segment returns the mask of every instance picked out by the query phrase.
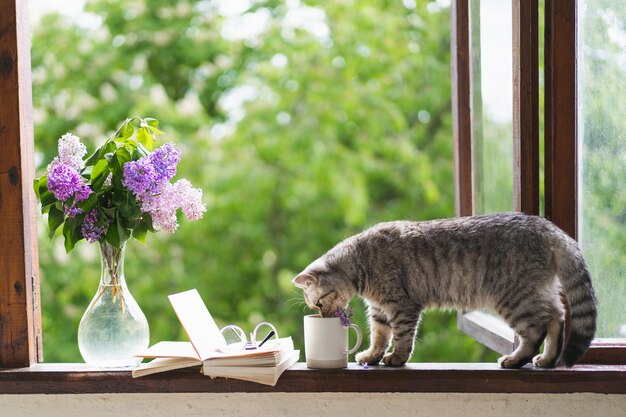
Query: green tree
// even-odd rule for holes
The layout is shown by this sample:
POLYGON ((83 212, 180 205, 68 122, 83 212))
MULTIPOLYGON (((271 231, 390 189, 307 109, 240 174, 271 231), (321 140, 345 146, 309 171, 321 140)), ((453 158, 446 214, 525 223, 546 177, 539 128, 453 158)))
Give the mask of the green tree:
MULTIPOLYGON (((165 295, 197 287, 218 323, 235 322, 250 329, 259 320, 270 320, 302 348, 302 315, 306 312, 301 295, 290 283, 291 278, 338 241, 377 222, 396 218, 424 219, 453 216, 449 52, 450 20, 448 8, 407 8, 400 2, 255 2, 237 18, 265 21, 264 30, 247 38, 232 38, 225 29, 234 21, 209 1, 172 0, 90 1, 87 8, 94 15, 94 26, 82 27, 57 14, 44 17, 33 36, 33 88, 37 120, 35 132, 37 147, 46 163, 54 155, 57 138, 70 129, 84 139, 105 137, 126 116, 143 115, 159 118, 166 140, 174 140, 184 150, 179 172, 204 189, 207 212, 201 223, 183 224, 175 235, 153 234, 145 246, 133 243, 127 252, 126 280, 150 321, 152 341, 184 337, 165 295)), ((40 243, 46 360, 55 361, 80 361, 75 340, 77 324, 98 283, 97 248, 82 243, 71 260, 62 254, 62 240, 40 243)), ((454 314, 436 313, 427 316, 414 360, 476 361, 485 358, 488 351, 455 330, 454 314)), ((366 325, 361 303, 355 300, 356 322, 366 325)))

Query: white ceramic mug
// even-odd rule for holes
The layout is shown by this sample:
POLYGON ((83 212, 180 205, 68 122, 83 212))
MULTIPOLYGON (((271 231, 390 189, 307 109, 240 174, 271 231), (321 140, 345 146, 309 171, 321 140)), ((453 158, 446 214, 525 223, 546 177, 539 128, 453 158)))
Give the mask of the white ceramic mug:
POLYGON ((313 315, 308 315, 304 317, 305 354, 308 368, 343 368, 347 367, 348 361, 348 355, 353 353, 361 346, 362 336, 361 330, 358 325, 352 324, 348 327, 343 327, 338 317, 327 318, 323 318, 318 314, 313 315), (348 328, 354 329, 356 333, 357 339, 354 347, 348 350, 348 328))

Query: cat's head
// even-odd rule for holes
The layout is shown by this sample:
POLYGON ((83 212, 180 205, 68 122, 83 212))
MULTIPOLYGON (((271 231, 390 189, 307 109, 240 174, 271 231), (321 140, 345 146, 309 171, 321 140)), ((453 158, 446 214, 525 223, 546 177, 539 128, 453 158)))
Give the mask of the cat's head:
POLYGON ((345 310, 351 298, 355 291, 344 271, 333 265, 329 265, 325 260, 318 260, 309 266, 292 280, 292 284, 299 288, 303 289, 303 293, 304 299, 309 308, 319 311, 322 317, 334 317, 338 310, 345 310))

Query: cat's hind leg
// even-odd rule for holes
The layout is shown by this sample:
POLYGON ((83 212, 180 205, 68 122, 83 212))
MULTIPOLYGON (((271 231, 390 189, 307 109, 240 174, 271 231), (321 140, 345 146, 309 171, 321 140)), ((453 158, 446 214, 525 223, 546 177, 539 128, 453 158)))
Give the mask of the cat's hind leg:
POLYGON ((370 332, 370 346, 368 349, 357 354, 355 358, 359 364, 375 365, 379 363, 382 359, 390 345, 392 331, 389 320, 383 311, 379 308, 370 304, 368 307, 370 332))
POLYGON ((502 368, 520 368, 532 360, 538 366, 553 367, 558 359, 562 349, 562 338, 563 310, 550 299, 538 300, 533 304, 523 305, 507 316, 507 321, 518 335, 520 343, 513 353, 501 357, 498 362, 502 368), (537 355, 543 340, 547 339, 543 355, 537 355))
MULTIPOLYGON (((559 339, 562 332, 563 312, 563 307, 558 296, 559 286, 554 284, 538 289, 532 286, 512 287, 509 292, 503 296, 501 301, 496 306, 496 311, 500 314, 516 333, 519 338, 519 344, 513 353, 501 357, 498 362, 502 368, 519 368, 533 360, 537 366, 554 366, 561 353, 563 342, 559 339), (539 348, 546 338, 546 347, 543 354, 539 355, 539 348)), ((538 282, 546 280, 532 279, 531 275, 523 282, 538 282)))
POLYGON ((550 320, 547 325, 547 333, 544 345, 543 353, 538 355, 533 358, 533 364, 538 367, 547 368, 552 368, 556 366, 561 356, 564 346, 564 308, 563 303, 558 295, 557 296, 560 286, 556 285, 553 291, 554 296, 551 299, 552 303, 548 302, 548 310, 550 314, 550 320))
POLYGON ((498 360, 499 365, 503 368, 520 368, 529 362, 538 352, 546 333, 536 328, 531 328, 526 330, 521 334, 517 331, 519 338, 519 345, 511 354, 502 356, 498 360))
POLYGON ((548 324, 543 353, 536 355, 533 359, 533 364, 538 367, 547 368, 551 368, 555 367, 562 353, 564 342, 564 322, 562 318, 558 319, 554 319, 548 324))

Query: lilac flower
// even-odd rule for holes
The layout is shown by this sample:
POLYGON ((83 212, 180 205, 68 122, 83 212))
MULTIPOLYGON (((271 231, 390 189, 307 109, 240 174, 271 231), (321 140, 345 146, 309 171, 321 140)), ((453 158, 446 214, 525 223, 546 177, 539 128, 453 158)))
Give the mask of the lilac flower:
MULTIPOLYGON (((40 197, 46 186, 56 199, 43 199, 42 213, 46 213, 53 203, 63 211, 62 223, 65 230, 66 248, 74 247, 77 239, 83 238, 90 242, 102 241, 110 225, 109 213, 129 225, 136 225, 142 215, 151 215, 153 228, 172 233, 178 229, 177 217, 179 208, 185 217, 191 220, 201 219, 206 209, 202 201, 202 191, 193 187, 189 181, 181 180, 172 184, 172 178, 177 174, 177 166, 181 158, 181 151, 172 143, 167 143, 150 152, 144 149, 146 155, 138 159, 136 151, 141 137, 126 137, 130 127, 135 128, 136 123, 145 128, 150 120, 137 117, 124 120, 121 131, 125 140, 110 139, 94 153, 90 164, 106 170, 106 178, 98 177, 98 182, 92 185, 89 170, 93 173, 93 167, 85 168, 87 149, 77 136, 67 133, 58 140, 58 154, 49 165, 46 174, 35 181, 35 189, 40 197), (121 169, 117 166, 102 166, 105 162, 109 165, 112 151, 116 154, 119 161, 130 156, 131 160, 126 162, 121 169), (130 201, 126 198, 128 191, 133 192, 130 201)), ((132 229, 123 237, 134 236, 132 229)), ((58 227, 57 222, 50 222, 49 226, 58 227)))
POLYGON ((78 171, 65 163, 60 161, 54 161, 50 165, 48 175, 48 188, 59 201, 64 201, 76 194, 76 201, 86 200, 92 191, 80 175, 78 171))
POLYGON ((176 215, 177 210, 181 208, 185 216, 192 221, 201 218, 206 209, 201 201, 202 193, 201 189, 193 188, 188 180, 183 179, 176 182, 175 184, 167 183, 161 186, 158 194, 144 193, 137 197, 141 202, 141 210, 150 214, 152 218, 154 228, 158 230, 162 229, 167 232, 172 233, 176 231, 178 227, 176 215))
POLYGON ((92 209, 86 216, 81 227, 81 232, 83 236, 89 243, 93 243, 99 240, 106 230, 106 226, 104 227, 100 227, 95 225, 99 220, 99 214, 97 209, 92 209))
POLYGON ((349 309, 345 310, 338 308, 336 312, 336 316, 339 317, 340 321, 341 321, 342 327, 349 327, 351 323, 350 319, 353 315, 353 308, 349 306, 349 309))
POLYGON ((185 179, 181 179, 174 184, 175 188, 181 199, 180 204, 183 213, 188 220, 197 220, 201 218, 206 209, 206 208, 202 202, 202 190, 198 188, 193 188, 190 182, 185 179))
POLYGON ((136 161, 131 161, 124 164, 122 184, 137 195, 141 195, 154 185, 157 179, 157 174, 154 167, 146 156, 136 161))
POLYGON ((69 206, 63 203, 63 207, 65 216, 72 218, 76 216, 83 213, 83 210, 75 205, 76 204, 72 204, 72 206, 69 206))
POLYGON ((80 186, 76 191, 75 194, 75 198, 74 202, 77 202, 82 201, 88 199, 90 195, 92 192, 91 188, 84 182, 82 182, 80 186))
POLYGON ((81 169, 84 165, 83 157, 86 155, 87 151, 86 146, 80 142, 80 140, 77 136, 67 133, 60 138, 58 142, 59 161, 77 170, 81 169))
POLYGON ((180 160, 180 151, 173 143, 169 142, 154 150, 154 152, 147 157, 153 166, 156 173, 157 174, 156 181, 157 186, 172 179, 176 173, 176 167, 180 160))
POLYGON ((180 197, 176 191, 174 185, 167 183, 161 187, 159 194, 145 193, 138 196, 141 203, 141 210, 151 215, 154 229, 161 230, 171 233, 175 232, 178 227, 176 212, 180 205, 179 199, 180 197))

